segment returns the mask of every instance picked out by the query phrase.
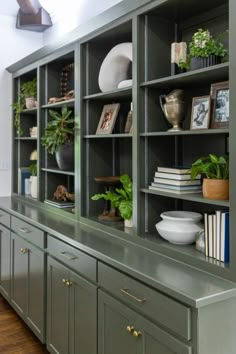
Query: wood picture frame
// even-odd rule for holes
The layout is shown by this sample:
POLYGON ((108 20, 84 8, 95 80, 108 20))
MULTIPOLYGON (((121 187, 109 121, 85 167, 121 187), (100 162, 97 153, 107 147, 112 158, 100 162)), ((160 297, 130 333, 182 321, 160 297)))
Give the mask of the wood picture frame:
POLYGON ((205 96, 193 97, 192 101, 191 120, 190 128, 191 130, 198 129, 208 129, 210 124, 211 104, 211 97, 212 96, 209 95, 205 96))
POLYGON ((225 81, 223 82, 211 84, 211 89, 212 109, 211 128, 229 128, 229 114, 230 116, 229 109, 229 81, 225 81))
POLYGON ((118 113, 120 108, 120 104, 118 103, 113 103, 115 104, 104 105, 101 116, 100 117, 98 126, 96 131, 96 135, 101 134, 111 134, 113 130, 118 113))

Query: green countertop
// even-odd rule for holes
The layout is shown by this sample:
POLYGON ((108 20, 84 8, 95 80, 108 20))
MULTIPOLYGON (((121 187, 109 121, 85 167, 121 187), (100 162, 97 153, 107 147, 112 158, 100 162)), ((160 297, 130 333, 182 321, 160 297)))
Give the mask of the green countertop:
POLYGON ((11 214, 24 220, 67 243, 81 250, 103 262, 123 272, 184 303, 197 308, 236 296, 236 284, 232 282, 212 275, 169 258, 151 250, 135 244, 130 239, 127 233, 127 240, 115 236, 98 230, 81 223, 71 220, 45 208, 42 203, 27 202, 17 197, 0 197, 0 208, 11 214))

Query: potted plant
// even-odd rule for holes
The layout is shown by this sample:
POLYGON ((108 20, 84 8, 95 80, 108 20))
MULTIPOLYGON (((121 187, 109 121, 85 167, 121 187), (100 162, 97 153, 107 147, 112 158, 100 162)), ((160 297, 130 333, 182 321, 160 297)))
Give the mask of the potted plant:
POLYGON ((215 40, 211 35, 208 29, 204 30, 200 28, 198 31, 193 34, 191 42, 189 44, 190 67, 192 71, 193 70, 213 65, 221 63, 227 54, 227 50, 225 48, 223 43, 221 43, 219 35, 215 40))
POLYGON ((35 78, 31 81, 29 81, 22 83, 21 88, 21 94, 24 99, 26 108, 29 109, 31 109, 37 106, 37 85, 36 78, 35 78))
POLYGON ((33 198, 37 198, 38 194, 37 183, 37 163, 32 163, 29 167, 29 169, 31 173, 31 178, 30 176, 31 184, 31 195, 33 198))
POLYGON ((49 154, 55 154, 58 167, 62 170, 73 170, 74 166, 74 118, 71 118, 72 111, 68 110, 67 106, 63 106, 60 113, 53 110, 49 110, 49 114, 52 118, 45 130, 44 134, 41 139, 43 145, 47 150, 49 154))
POLYGON ((37 106, 37 86, 36 79, 31 80, 33 81, 29 81, 22 83, 18 97, 18 101, 13 103, 12 107, 14 111, 14 127, 15 125, 17 135, 21 136, 23 133, 23 131, 20 125, 20 116, 25 107, 29 109, 33 108, 37 106))
POLYGON ((110 201, 113 207, 118 209, 121 216, 124 219, 126 228, 127 227, 131 227, 133 226, 132 219, 132 212, 133 206, 132 201, 133 203, 132 196, 132 183, 131 178, 126 174, 124 174, 120 176, 120 180, 122 187, 120 188, 116 188, 114 192, 108 191, 102 194, 96 194, 92 196, 92 200, 96 200, 103 199, 110 201))
POLYGON ((229 199, 229 160, 228 156, 217 156, 213 154, 209 154, 209 156, 203 157, 200 158, 193 163, 191 167, 191 178, 194 179, 200 174, 203 176, 203 183, 202 190, 204 198, 220 200, 225 200, 229 199))

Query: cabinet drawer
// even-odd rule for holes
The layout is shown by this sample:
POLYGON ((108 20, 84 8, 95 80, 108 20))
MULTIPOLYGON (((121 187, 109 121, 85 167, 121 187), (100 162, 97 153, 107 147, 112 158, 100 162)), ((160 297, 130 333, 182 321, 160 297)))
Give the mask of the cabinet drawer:
POLYGON ((75 271, 81 274, 94 281, 97 281, 97 262, 95 259, 84 253, 51 236, 48 236, 48 243, 47 245, 49 253, 56 258, 61 261, 75 271))
POLYGON ((190 341, 191 337, 191 309, 164 295, 142 284, 128 276, 125 275, 99 262, 98 265, 98 281, 99 285, 126 303, 131 305, 145 315, 184 338, 190 341))
POLYGON ((10 214, 9 214, 6 212, 0 209, 0 223, 5 226, 9 228, 10 228, 10 214))
POLYGON ((15 217, 12 217, 12 230, 16 232, 16 233, 34 244, 39 247, 44 248, 45 246, 45 236, 43 231, 35 227, 30 224, 15 217))

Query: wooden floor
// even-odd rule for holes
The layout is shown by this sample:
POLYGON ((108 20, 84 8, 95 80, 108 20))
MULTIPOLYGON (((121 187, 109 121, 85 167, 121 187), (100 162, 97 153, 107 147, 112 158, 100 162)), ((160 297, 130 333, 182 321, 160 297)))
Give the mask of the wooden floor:
POLYGON ((19 317, 12 309, 5 299, 0 295, 0 354, 10 353, 13 354, 41 354, 48 353, 44 345, 42 345, 39 341, 28 328, 25 324, 19 317))

